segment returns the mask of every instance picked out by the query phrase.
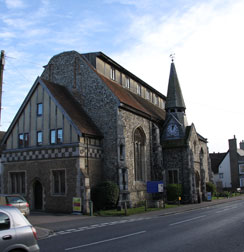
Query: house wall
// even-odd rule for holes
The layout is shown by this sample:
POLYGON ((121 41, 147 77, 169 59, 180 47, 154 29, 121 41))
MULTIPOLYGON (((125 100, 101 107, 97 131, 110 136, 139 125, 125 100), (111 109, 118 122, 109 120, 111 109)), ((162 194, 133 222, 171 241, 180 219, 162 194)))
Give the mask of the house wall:
POLYGON ((76 131, 66 117, 64 117, 62 112, 60 109, 50 97, 48 93, 44 89, 41 85, 38 85, 36 89, 30 99, 27 103, 24 109, 7 140, 6 149, 18 149, 18 135, 21 133, 29 133, 29 147, 33 147, 37 146, 37 131, 43 131, 43 141, 42 145, 50 145, 50 129, 63 129, 63 143, 65 144, 78 142, 78 135, 76 131), (42 102, 43 106, 43 116, 37 116, 37 104, 42 102))
POLYGON ((78 175, 77 172, 78 170, 76 166, 76 159, 71 159, 67 160, 61 159, 56 159, 54 160, 43 160, 38 162, 34 161, 22 162, 12 162, 4 165, 4 175, 6 179, 4 181, 4 188, 6 188, 5 193, 11 193, 10 184, 10 172, 16 171, 14 172, 22 171, 26 172, 26 191, 25 196, 30 205, 30 209, 34 209, 34 198, 33 183, 37 180, 42 184, 43 188, 43 208, 47 211, 55 211, 59 210, 62 212, 72 212, 72 197, 80 197, 77 193, 79 186, 77 183, 74 183, 75 179, 78 175), (66 178, 65 183, 66 187, 66 191, 64 195, 54 195, 52 185, 53 187, 52 174, 53 169, 64 169, 66 174, 66 178))
POLYGON ((121 142, 125 147, 125 153, 123 161, 119 160, 119 168, 127 168, 127 181, 128 191, 130 192, 129 199, 132 203, 133 206, 138 202, 145 200, 148 196, 146 192, 146 182, 151 180, 152 151, 152 125, 150 121, 144 118, 122 109, 119 109, 118 122, 118 149, 121 142), (137 128, 141 128, 145 135, 146 143, 145 141, 144 151, 145 155, 144 158, 144 162, 143 181, 135 181, 134 147, 134 133, 137 128))
POLYGON ((209 162, 209 155, 207 145, 207 143, 201 140, 197 134, 194 125, 192 125, 188 136, 185 136, 185 131, 180 132, 180 137, 172 140, 168 140, 166 133, 163 132, 162 136, 163 138, 162 145, 163 143, 163 165, 166 171, 165 175, 167 183, 169 183, 169 178, 168 174, 170 170, 177 170, 179 173, 179 183, 181 183, 183 191, 182 200, 186 202, 197 202, 205 198, 206 188, 206 184, 209 180, 210 171, 209 162))
POLYGON ((46 146, 46 147, 18 150, 5 150, 2 154, 2 160, 4 168, 3 176, 6 178, 3 182, 4 189, 3 193, 12 193, 11 189, 10 172, 17 172, 21 171, 25 172, 25 190, 23 194, 27 199, 31 206, 31 209, 35 209, 34 204, 35 198, 34 191, 34 182, 38 180, 43 185, 43 210, 47 211, 68 212, 72 212, 72 197, 82 197, 83 211, 85 212, 89 212, 90 188, 101 182, 102 153, 102 149, 96 139, 90 139, 90 143, 88 145, 82 137, 80 143, 72 145, 46 146), (65 169, 65 177, 66 193, 63 195, 53 195, 53 185, 52 170, 56 169, 65 169))
POLYGON ((163 166, 166 171, 165 174, 165 178, 167 182, 166 184, 167 184, 169 180, 168 171, 171 170, 176 170, 178 171, 178 175, 179 183, 182 184, 182 200, 183 202, 187 202, 191 201, 192 193, 192 183, 194 183, 193 178, 194 180, 194 174, 192 164, 190 159, 189 161, 189 155, 188 149, 183 147, 183 148, 178 146, 177 148, 171 148, 163 149, 163 166))
POLYGON ((223 160, 219 166, 219 170, 218 177, 217 181, 221 181, 222 183, 222 187, 225 188, 231 188, 232 184, 231 186, 231 178, 230 161, 230 154, 228 153, 223 160), (223 174, 223 178, 221 178, 220 179, 219 174, 223 174))
MULTIPOLYGON (((119 102, 108 87, 104 84, 91 67, 89 67, 80 54, 72 51, 60 54, 52 58, 43 73, 42 78, 49 80, 64 86, 72 93, 76 99, 82 106, 85 111, 96 125, 104 136, 103 143, 104 154, 103 167, 103 179, 118 181, 118 172, 116 168, 118 164, 117 159, 117 109, 119 102), (76 70, 74 74, 74 69, 76 70)), ((110 66, 109 69, 105 65, 105 71, 110 74, 110 66)))
POLYGON ((34 183, 37 179, 43 186, 43 210, 50 211, 55 211, 72 212, 72 197, 82 197, 83 201, 83 209, 87 213, 90 197, 90 188, 101 181, 102 171, 102 153, 101 142, 97 139, 90 137, 87 144, 85 137, 80 137, 70 121, 64 114, 61 107, 57 104, 42 85, 37 83, 36 88, 33 92, 9 135, 6 141, 6 148, 2 154, 2 160, 4 169, 4 177, 9 179, 4 180, 4 193, 13 193, 10 187, 11 183, 9 175, 9 172, 25 171, 26 184, 24 194, 31 204, 32 210, 34 207, 34 199, 33 189, 34 183), (67 190, 65 195, 56 196, 52 195, 52 177, 50 176, 52 169, 65 169, 67 190), (63 129, 63 142, 59 144, 50 144, 50 129, 63 129), (18 135, 21 133, 29 133, 29 146, 18 147, 18 135), (36 140, 37 131, 43 131, 43 141, 42 145, 38 146, 36 140), (43 115, 37 116, 37 103, 43 103, 43 115))
MULTIPOLYGON (((42 74, 42 78, 58 83, 67 87, 77 100, 102 133, 104 137, 103 140, 103 148, 104 152, 103 161, 103 179, 108 180, 113 180, 121 186, 122 176, 122 171, 124 168, 128 171, 125 175, 127 180, 127 188, 122 191, 120 200, 127 199, 134 203, 146 198, 146 181, 151 179, 152 145, 152 124, 146 119, 119 108, 119 101, 107 86, 97 75, 92 68, 88 66, 81 56, 77 53, 73 52, 66 52, 53 57, 42 74), (144 182, 134 182, 134 160, 133 131, 140 126, 145 133, 147 142, 145 148, 145 166, 147 170, 144 182), (122 162, 119 157, 120 147, 121 142, 125 145, 125 160, 122 162), (130 193, 128 197, 128 190, 130 193), (124 199, 125 193, 127 195, 124 199)), ((96 70, 110 79, 110 72, 111 66, 97 57, 96 62, 96 70)), ((116 68, 116 81, 125 87, 125 74, 120 72, 116 68)), ((130 90, 137 93, 137 87, 138 83, 134 80, 130 78, 130 90)), ((145 97, 145 90, 142 90, 142 96, 145 97)))

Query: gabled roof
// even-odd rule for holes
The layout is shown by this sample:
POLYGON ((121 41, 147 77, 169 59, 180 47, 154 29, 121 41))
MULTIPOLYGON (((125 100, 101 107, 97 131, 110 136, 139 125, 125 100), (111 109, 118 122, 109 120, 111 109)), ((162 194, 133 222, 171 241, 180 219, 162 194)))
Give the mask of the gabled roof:
POLYGON ((105 77, 104 75, 100 74, 95 70, 97 74, 102 80, 110 89, 123 105, 126 105, 128 109, 133 109, 139 112, 140 113, 144 114, 144 116, 149 117, 153 120, 164 120, 165 118, 165 110, 160 108, 157 106, 152 104, 152 103, 128 90, 117 83, 105 77))
POLYGON ((211 167, 214 174, 216 174, 220 171, 218 171, 219 166, 224 159, 228 152, 223 152, 225 153, 211 153, 209 154, 211 161, 211 167))
POLYGON ((207 138, 205 138, 198 133, 197 134, 199 140, 204 142, 207 143, 208 142, 207 138))
POLYGON ((182 93, 178 79, 174 63, 172 61, 171 66, 169 79, 168 88, 166 102, 166 110, 172 108, 181 108, 186 109, 182 93))
POLYGON ((29 100, 39 84, 43 86, 44 89, 48 92, 50 96, 54 98, 54 101, 59 108, 60 108, 67 118, 77 131, 78 134, 81 135, 83 134, 96 136, 98 137, 102 137, 102 135, 95 125, 84 111, 79 103, 74 99, 66 88, 60 85, 52 83, 46 80, 42 79, 38 77, 32 87, 14 118, 3 139, 2 144, 6 141, 8 137, 18 120, 29 100))
MULTIPOLYGON (((186 127, 185 133, 185 137, 187 140, 189 136, 192 128, 194 127, 195 128, 194 124, 192 122, 192 125, 186 127)), ((208 142, 207 139, 202 136, 198 133, 196 132, 198 139, 200 141, 207 143, 208 142)), ((196 131, 196 129, 194 130, 196 131)))
POLYGON ((45 84, 48 89, 53 96, 70 118, 72 121, 77 127, 82 134, 90 135, 99 136, 101 137, 102 135, 91 119, 90 119, 81 106, 72 96, 69 92, 65 87, 48 81, 43 79, 41 79, 45 84))

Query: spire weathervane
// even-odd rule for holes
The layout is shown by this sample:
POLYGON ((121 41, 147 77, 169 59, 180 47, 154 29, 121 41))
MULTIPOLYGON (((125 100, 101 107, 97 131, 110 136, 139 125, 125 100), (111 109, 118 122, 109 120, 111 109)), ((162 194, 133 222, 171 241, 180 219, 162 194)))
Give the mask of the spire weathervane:
POLYGON ((171 55, 169 57, 171 58, 172 64, 174 61, 175 57, 175 53, 171 53, 173 54, 169 54, 171 55))

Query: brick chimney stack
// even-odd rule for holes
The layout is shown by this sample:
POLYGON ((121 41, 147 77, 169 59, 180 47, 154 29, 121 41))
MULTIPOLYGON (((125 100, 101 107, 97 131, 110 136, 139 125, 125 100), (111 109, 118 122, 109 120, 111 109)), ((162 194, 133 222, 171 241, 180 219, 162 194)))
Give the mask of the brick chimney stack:
POLYGON ((232 189, 235 190, 237 189, 235 188, 239 188, 240 184, 239 186, 238 168, 238 160, 237 145, 237 141, 235 136, 235 134, 233 139, 229 139, 229 149, 230 161, 231 179, 232 189))
POLYGON ((240 143, 240 149, 244 150, 244 141, 243 139, 240 143))

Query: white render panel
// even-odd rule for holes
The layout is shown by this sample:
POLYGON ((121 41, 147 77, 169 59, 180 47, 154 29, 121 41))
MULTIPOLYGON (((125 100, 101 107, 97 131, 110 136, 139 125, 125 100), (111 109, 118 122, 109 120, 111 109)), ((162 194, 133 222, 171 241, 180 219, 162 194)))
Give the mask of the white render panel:
POLYGON ((223 178, 219 178, 218 181, 222 181, 222 184, 223 188, 230 188, 231 186, 231 176, 230 165, 230 161, 229 152, 225 157, 224 159, 219 166, 219 174, 221 173, 223 174, 223 178))

